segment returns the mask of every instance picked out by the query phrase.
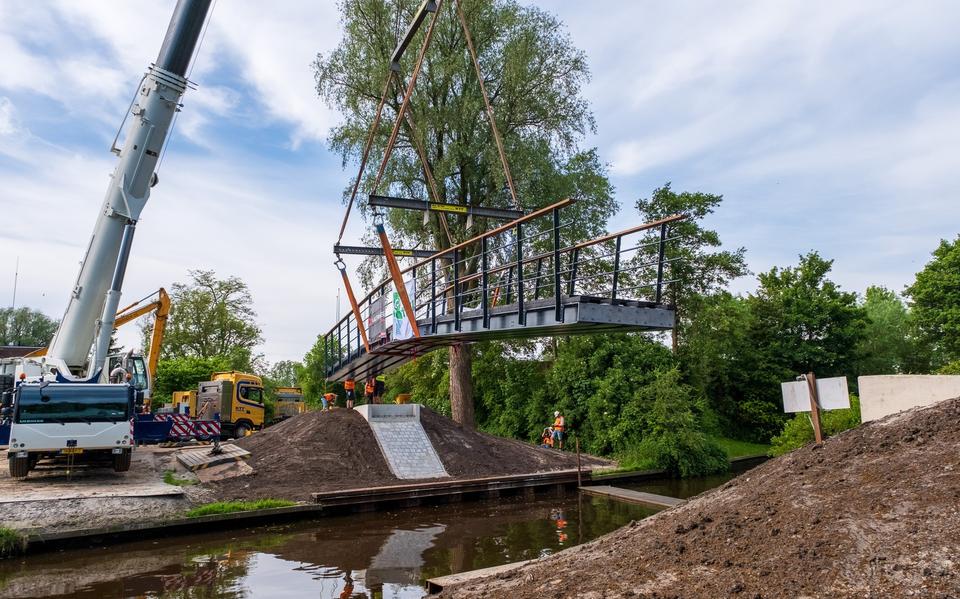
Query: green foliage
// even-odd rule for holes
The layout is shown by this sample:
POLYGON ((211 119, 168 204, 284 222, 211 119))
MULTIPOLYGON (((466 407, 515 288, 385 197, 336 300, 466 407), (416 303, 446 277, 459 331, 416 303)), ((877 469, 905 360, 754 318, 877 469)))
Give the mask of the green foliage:
POLYGON ((189 510, 185 515, 190 518, 219 514, 225 514, 237 512, 288 507, 296 505, 294 501, 275 499, 262 499, 253 501, 236 501, 216 502, 203 505, 189 510))
POLYGON ((4 527, 0 527, 0 559, 14 556, 22 552, 26 544, 26 539, 18 532, 9 528, 4 527))
POLYGON ((287 360, 281 360, 273 365, 265 375, 273 382, 276 387, 295 387, 299 386, 299 381, 303 368, 303 364, 297 361, 287 360))
POLYGON ((41 312, 27 307, 13 308, 0 308, 0 345, 44 347, 48 346, 58 326, 58 322, 48 317, 41 312))
MULTIPOLYGON (((786 423, 781 433, 773 438, 771 442, 770 455, 775 456, 782 455, 814 441, 814 431, 809 413, 798 413, 786 423)), ((858 396, 850 395, 851 408, 847 409, 821 411, 822 432, 828 436, 859 426, 861 422, 860 404, 858 396)))
POLYGON ((960 359, 960 235, 953 241, 941 240, 940 244, 933 254, 933 259, 917 274, 915 282, 905 290, 906 295, 910 297, 912 304, 912 314, 922 339, 935 350, 934 362, 935 366, 960 359))
POLYGON ((166 484, 176 486, 189 486, 197 484, 197 480, 193 479, 186 479, 178 477, 175 471, 171 470, 166 470, 164 473, 163 479, 166 484))
POLYGON ((529 439, 537 438, 543 427, 552 423, 553 410, 563 411, 568 425, 580 435, 582 445, 586 451, 600 455, 623 450, 636 440, 636 420, 644 407, 637 404, 637 391, 654 379, 656 369, 673 367, 674 360, 667 348, 645 336, 637 334, 600 334, 563 339, 558 343, 556 359, 547 377, 547 393, 541 396, 534 396, 533 407, 539 414, 540 421, 524 435, 529 439))
POLYGON ((960 375, 960 360, 956 360, 947 364, 940 368, 937 374, 946 375, 960 375))
POLYGON ((926 346, 916 339, 910 312, 895 292, 876 286, 867 287, 864 300, 862 304, 868 318, 858 350, 857 375, 874 375, 927 372, 930 356, 926 346))
MULTIPOLYGON (((253 308, 253 299, 245 282, 234 276, 219 280, 213 271, 192 270, 190 283, 173 283, 171 294, 171 310, 161 354, 162 358, 188 357, 206 359, 224 357, 232 369, 250 372, 259 369, 259 357, 254 355, 253 351, 256 345, 262 342, 261 331, 256 322, 256 314, 253 308)), ((145 340, 152 331, 152 322, 144 322, 142 330, 145 340)))
POLYGON ((205 358, 189 356, 175 358, 161 359, 158 364, 154 385, 153 405, 157 406, 171 401, 171 396, 174 391, 185 391, 196 390, 200 382, 209 380, 213 372, 231 370, 231 365, 226 357, 218 356, 205 358))
POLYGON ((472 367, 477 421, 480 427, 487 432, 498 435, 537 441, 552 412, 546 398, 546 379, 550 364, 537 355, 539 348, 536 342, 486 342, 478 345, 472 367))
POLYGON ((631 443, 622 453, 622 462, 644 467, 663 469, 677 476, 697 476, 728 470, 729 461, 725 453, 713 439, 704 433, 701 420, 706 407, 704 402, 695 400, 692 388, 680 382, 680 372, 675 368, 656 371, 654 380, 640 389, 637 394, 638 401, 630 406, 645 405, 644 411, 632 415, 636 420, 631 423, 627 418, 616 426, 628 426, 633 433, 631 443))
MULTIPOLYGON (((732 251, 720 251, 721 241, 717 232, 703 227, 703 220, 715 211, 722 201, 722 196, 699 192, 675 193, 667 183, 654 191, 650 198, 637 200, 636 207, 641 216, 648 222, 677 214, 687 214, 687 219, 672 223, 669 227, 670 237, 679 237, 665 246, 665 257, 670 260, 667 279, 674 281, 666 290, 667 301, 678 309, 678 337, 682 338, 684 329, 701 298, 722 290, 731 280, 748 274, 745 259, 746 250, 742 247, 732 251)), ((636 261, 646 264, 655 263, 658 251, 659 229, 651 229, 645 241, 647 245, 638 254, 636 261)), ((653 280, 652 273, 647 273, 646 281, 653 280)))
MULTIPOLYGON (((385 380, 386 393, 384 399, 391 403, 399 393, 410 393, 413 402, 421 403, 446 416, 450 416, 449 387, 449 371, 447 367, 448 349, 441 349, 424 355, 386 375, 385 380)), ((358 389, 362 389, 362 380, 358 384, 358 389)))

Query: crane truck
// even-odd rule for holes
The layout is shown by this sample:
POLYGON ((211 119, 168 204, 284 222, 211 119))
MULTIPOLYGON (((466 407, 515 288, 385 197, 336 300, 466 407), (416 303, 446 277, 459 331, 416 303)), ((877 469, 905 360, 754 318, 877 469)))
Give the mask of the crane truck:
POLYGON ((109 347, 136 225, 158 178, 155 170, 174 118, 189 83, 187 76, 212 0, 178 0, 157 58, 141 80, 127 117, 131 118, 122 148, 118 148, 119 132, 110 151, 119 156, 66 309, 45 356, 0 362, 0 402, 9 437, 7 452, 11 477, 24 478, 40 458, 65 455, 71 460, 112 462, 115 471, 126 471, 130 467, 133 444, 131 422, 140 393, 121 374, 119 383, 111 383, 107 365, 109 347))

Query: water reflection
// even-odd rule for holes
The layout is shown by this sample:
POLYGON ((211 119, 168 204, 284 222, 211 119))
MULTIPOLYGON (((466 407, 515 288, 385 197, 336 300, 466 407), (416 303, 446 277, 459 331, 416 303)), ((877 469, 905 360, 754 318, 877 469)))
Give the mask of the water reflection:
POLYGON ((538 557, 591 539, 653 512, 644 508, 597 498, 580 499, 576 493, 549 497, 515 498, 340 517, 280 526, 131 543, 112 547, 43 554, 12 562, 0 562, 0 597, 20 598, 43 597, 97 598, 104 597, 168 598, 398 597, 423 597, 423 582, 428 578, 538 557))

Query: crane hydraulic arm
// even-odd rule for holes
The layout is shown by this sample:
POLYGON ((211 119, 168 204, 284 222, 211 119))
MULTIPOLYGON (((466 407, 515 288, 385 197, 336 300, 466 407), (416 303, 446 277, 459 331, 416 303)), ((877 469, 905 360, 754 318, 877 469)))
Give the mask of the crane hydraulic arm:
POLYGON ((186 76, 212 0, 178 0, 156 62, 150 66, 141 82, 129 115, 131 119, 122 149, 111 148, 120 157, 113 174, 66 310, 48 351, 47 364, 67 380, 95 380, 104 367, 135 226, 157 180, 155 170, 175 114, 181 106, 180 101, 188 86, 186 76))

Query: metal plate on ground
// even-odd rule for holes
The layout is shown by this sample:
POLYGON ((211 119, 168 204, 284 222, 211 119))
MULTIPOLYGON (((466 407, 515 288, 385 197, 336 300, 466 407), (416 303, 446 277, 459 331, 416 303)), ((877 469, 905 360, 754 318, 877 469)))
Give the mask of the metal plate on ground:
POLYGON ((213 466, 244 460, 250 457, 250 452, 232 444, 221 444, 221 453, 212 453, 213 447, 209 446, 199 449, 180 450, 176 456, 178 462, 191 471, 196 471, 213 466))

